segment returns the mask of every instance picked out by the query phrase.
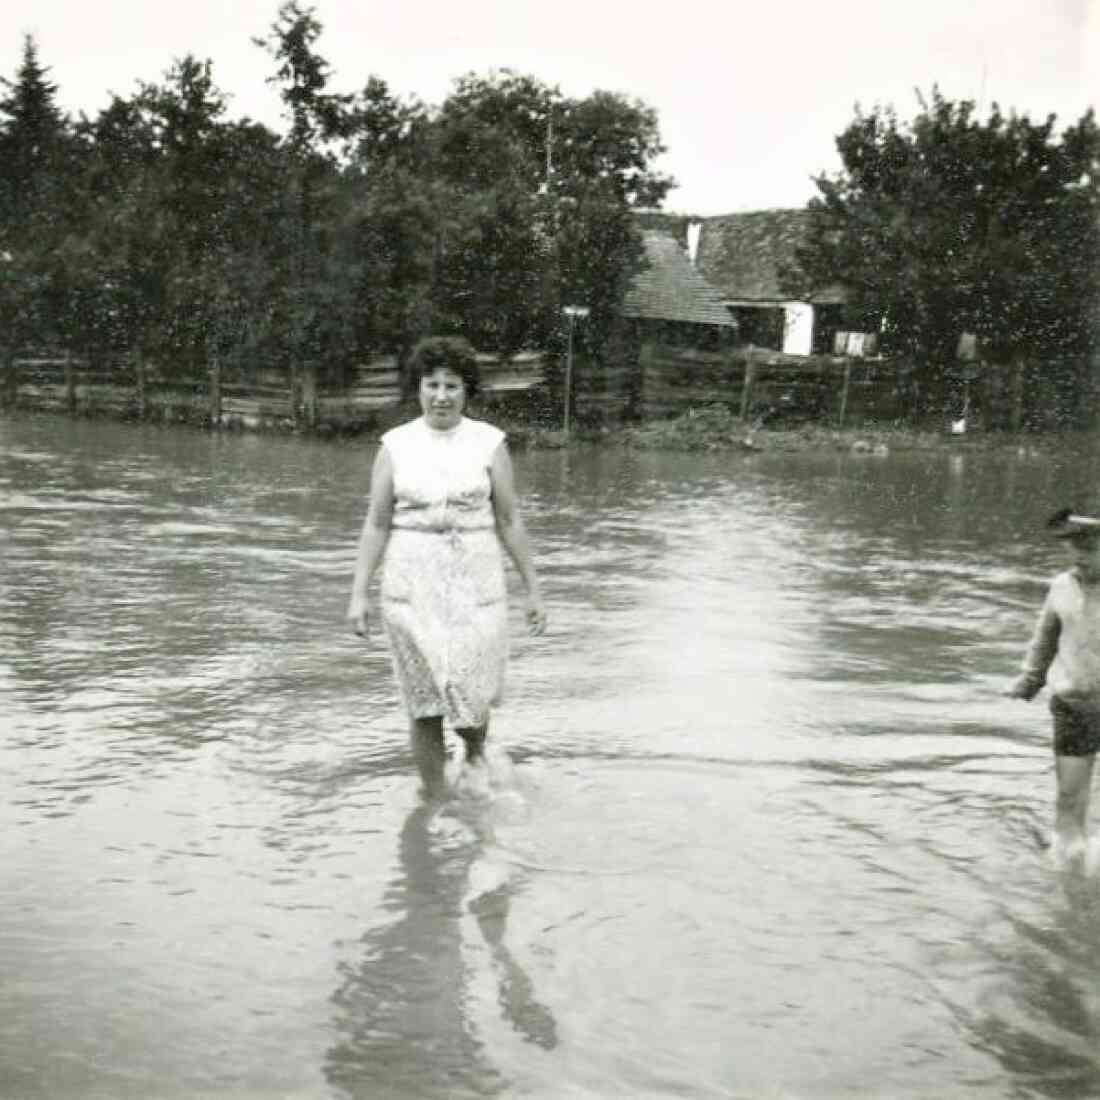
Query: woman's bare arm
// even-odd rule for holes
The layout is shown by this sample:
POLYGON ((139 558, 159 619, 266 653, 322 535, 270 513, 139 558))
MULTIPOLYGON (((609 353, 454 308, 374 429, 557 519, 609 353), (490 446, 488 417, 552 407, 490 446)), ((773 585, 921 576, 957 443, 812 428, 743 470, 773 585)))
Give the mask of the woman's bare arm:
POLYGON ((394 495, 392 466, 386 448, 379 448, 372 467, 368 510, 360 534, 352 589, 347 615, 356 634, 366 635, 368 627, 368 608, 367 595, 370 584, 382 560, 389 537, 392 519, 394 495))
POLYGON ((546 615, 526 528, 519 511, 511 459, 506 445, 502 442, 494 453, 490 468, 493 508, 499 537, 520 575, 526 590, 526 615, 530 632, 540 635, 545 629, 546 615))

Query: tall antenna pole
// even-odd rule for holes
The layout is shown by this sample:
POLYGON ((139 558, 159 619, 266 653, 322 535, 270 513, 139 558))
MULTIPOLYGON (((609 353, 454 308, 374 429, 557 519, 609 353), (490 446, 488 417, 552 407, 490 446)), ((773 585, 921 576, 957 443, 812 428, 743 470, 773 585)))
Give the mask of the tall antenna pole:
POLYGON ((553 126, 552 109, 548 114, 547 123, 546 146, 546 179, 548 187, 553 174, 553 126))

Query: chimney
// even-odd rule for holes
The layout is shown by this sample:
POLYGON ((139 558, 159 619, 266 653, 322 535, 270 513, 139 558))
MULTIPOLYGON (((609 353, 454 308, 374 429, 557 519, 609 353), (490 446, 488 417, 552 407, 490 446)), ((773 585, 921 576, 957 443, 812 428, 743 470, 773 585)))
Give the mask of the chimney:
POLYGON ((698 250, 702 227, 702 222, 697 221, 693 221, 688 223, 687 232, 687 252, 690 263, 695 267, 696 263, 698 250))

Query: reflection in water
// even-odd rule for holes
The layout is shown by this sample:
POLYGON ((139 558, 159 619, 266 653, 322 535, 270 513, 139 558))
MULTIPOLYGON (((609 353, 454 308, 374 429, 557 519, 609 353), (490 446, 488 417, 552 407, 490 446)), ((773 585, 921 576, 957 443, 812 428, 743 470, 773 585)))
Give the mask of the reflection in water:
POLYGON ((993 1054, 1023 1089, 1052 1100, 1091 1100, 1100 1095, 1100 882, 1076 869, 1061 872, 1061 890, 1050 893, 1040 914, 1030 917, 1010 909, 1001 914, 1008 942, 987 943, 995 980, 986 988, 976 1009, 962 1014, 978 1045, 993 1054))
POLYGON ((506 941, 507 921, 510 901, 516 890, 515 882, 510 878, 471 899, 470 906, 499 971, 498 984, 498 1001, 504 1017, 523 1038, 547 1050, 557 1047, 557 1031, 555 1019, 549 1009, 537 1000, 531 979, 515 958, 506 941))
POLYGON ((492 828, 489 804, 460 799, 445 805, 426 803, 416 806, 406 818, 399 840, 400 871, 385 895, 384 911, 399 914, 396 920, 364 935, 362 958, 341 966, 342 983, 332 998, 339 1010, 335 1025, 344 1037, 327 1052, 325 1078, 354 1098, 488 1095, 500 1092, 505 1084, 485 1053, 470 1012, 470 968, 462 933, 464 911, 472 912, 495 965, 499 1005, 506 1020, 527 1040, 549 1050, 557 1045, 556 1024, 550 1012, 536 1000, 531 980, 512 954, 506 939, 509 905, 520 881, 491 856, 492 828))

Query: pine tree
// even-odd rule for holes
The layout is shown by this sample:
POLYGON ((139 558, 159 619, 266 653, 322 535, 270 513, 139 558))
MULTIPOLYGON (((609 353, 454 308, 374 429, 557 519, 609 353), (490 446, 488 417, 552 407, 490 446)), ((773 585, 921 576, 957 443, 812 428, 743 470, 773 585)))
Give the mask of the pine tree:
POLYGON ((14 82, 0 77, 0 84, 7 92, 0 100, 0 224, 10 232, 17 232, 20 224, 40 213, 49 199, 52 180, 65 144, 67 120, 56 104, 57 86, 46 79, 48 71, 39 63, 37 46, 32 36, 26 35, 24 42, 23 59, 14 82))
POLYGON ((65 157, 70 150, 67 120, 55 103, 57 87, 47 80, 47 71, 39 62, 35 39, 26 35, 22 62, 13 82, 0 77, 0 86, 7 92, 0 100, 0 346, 0 356, 9 362, 20 347, 49 340, 54 336, 52 320, 65 281, 59 248, 67 233, 73 207, 64 198, 71 179, 65 157))

